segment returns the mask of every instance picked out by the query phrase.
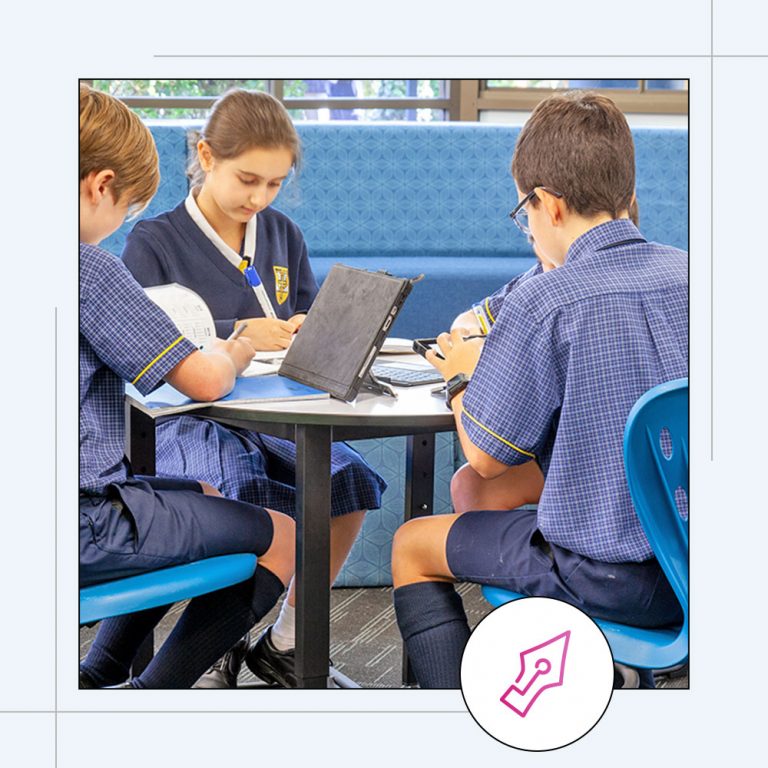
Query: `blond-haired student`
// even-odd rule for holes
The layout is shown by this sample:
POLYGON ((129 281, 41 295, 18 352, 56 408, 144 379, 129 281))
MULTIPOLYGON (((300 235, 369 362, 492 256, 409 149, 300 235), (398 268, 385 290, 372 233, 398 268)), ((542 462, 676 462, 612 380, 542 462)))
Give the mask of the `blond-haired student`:
POLYGON ((129 679, 130 665, 140 644, 168 610, 166 606, 103 621, 80 669, 80 688, 186 688, 274 605, 293 575, 294 522, 279 512, 221 497, 215 489, 194 480, 134 476, 124 455, 124 381, 130 381, 145 395, 164 380, 194 399, 210 401, 227 394, 254 353, 248 339, 217 342, 204 352, 180 334, 173 322, 151 301, 118 258, 98 247, 99 242, 118 228, 129 213, 141 210, 153 196, 159 181, 157 153, 149 130, 121 102, 106 94, 81 85, 79 184, 80 230, 79 357, 80 401, 80 585, 84 586, 216 555, 251 551, 260 558, 251 580, 192 600, 147 668, 139 676, 129 679))

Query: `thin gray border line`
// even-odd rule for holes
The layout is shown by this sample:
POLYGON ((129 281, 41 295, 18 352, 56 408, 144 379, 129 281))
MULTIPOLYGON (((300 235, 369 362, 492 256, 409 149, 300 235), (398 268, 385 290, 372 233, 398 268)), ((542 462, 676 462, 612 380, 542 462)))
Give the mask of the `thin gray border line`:
POLYGON ((58 629, 58 309, 58 307, 54 305, 54 443, 54 578, 54 711, 54 768, 58 767, 58 629))
POLYGON ((714 218, 715 214, 714 205, 714 126, 715 122, 714 99, 714 0, 710 2, 710 43, 711 47, 710 68, 710 207, 710 360, 710 462, 714 462, 714 399, 715 395, 714 374, 714 357, 715 353, 714 332, 715 323, 714 282, 714 218))
MULTIPOLYGON (((469 715, 468 710, 426 710, 422 709, 372 710, 339 710, 335 709, 309 710, 171 710, 167 709, 157 710, 62 710, 58 709, 57 674, 54 682, 55 700, 55 728, 54 741, 56 766, 58 755, 57 740, 58 714, 222 714, 362 714, 448 714, 469 715)), ((153 54, 153 58, 276 58, 353 58, 357 59, 374 58, 459 58, 463 59, 480 58, 684 58, 709 58, 714 67, 714 56, 711 51, 709 56, 698 54, 689 55, 677 54, 672 55, 650 54, 636 56, 631 54, 565 55, 554 56, 550 55, 411 55, 403 54, 383 56, 346 54, 342 55, 284 54, 275 55, 243 54, 153 54)), ((768 58, 768 55, 733 55, 734 58, 768 58)), ((57 392, 57 359, 54 365, 54 392, 57 392)), ((54 625, 57 630, 58 606, 55 601, 54 612, 54 625)), ((54 557, 57 580, 58 567, 58 545, 54 557)), ((23 712, 24 713, 49 714, 47 710, 23 712)), ((57 657, 58 634, 56 630, 55 645, 57 657)), ((57 514, 53 528, 57 536, 57 514)), ((54 662, 55 673, 57 668, 57 658, 54 662)), ((57 512, 57 497, 54 506, 57 512)), ((54 313, 56 329, 56 307, 54 313)), ((57 329, 54 348, 57 343, 57 329)), ((713 111, 710 118, 714 120, 713 111)), ((58 428, 56 423, 54 434, 58 428)), ((0 709, 0 714, 6 713, 0 709)))
POLYGON ((219 54, 179 53, 177 54, 153 54, 153 58, 236 58, 291 59, 296 58, 319 59, 366 59, 370 58, 381 59, 419 59, 423 58, 458 59, 475 59, 496 58, 503 59, 536 58, 556 59, 569 58, 709 58, 711 54, 636 54, 524 54, 466 54, 462 55, 440 54, 400 54, 392 55, 360 54, 229 54, 219 54))
POLYGON ((605 58, 616 59, 628 58, 637 59, 651 59, 655 58, 672 59, 751 58, 768 58, 768 53, 718 54, 711 52, 706 54, 566 54, 470 54, 462 55, 440 54, 408 54, 386 55, 364 54, 217 54, 182 53, 176 54, 152 54, 153 58, 197 58, 206 59, 215 58, 219 59, 236 58, 261 59, 429 59, 593 59, 605 58))

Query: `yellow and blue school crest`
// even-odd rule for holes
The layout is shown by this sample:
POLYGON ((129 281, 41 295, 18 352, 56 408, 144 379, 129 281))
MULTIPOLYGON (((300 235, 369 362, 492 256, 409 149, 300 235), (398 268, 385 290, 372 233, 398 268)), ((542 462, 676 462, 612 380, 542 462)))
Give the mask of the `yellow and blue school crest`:
POLYGON ((288 268, 284 266, 273 266, 275 278, 275 291, 278 304, 281 305, 287 300, 289 289, 289 277, 288 268))

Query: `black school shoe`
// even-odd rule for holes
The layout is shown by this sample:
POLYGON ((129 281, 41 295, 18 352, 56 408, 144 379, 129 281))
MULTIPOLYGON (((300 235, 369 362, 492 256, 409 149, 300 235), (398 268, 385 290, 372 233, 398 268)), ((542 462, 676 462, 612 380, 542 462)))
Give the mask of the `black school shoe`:
POLYGON ((615 662, 614 663, 614 680, 613 689, 638 689, 640 686, 640 677, 638 671, 631 667, 615 662))
POLYGON ((295 670, 295 658, 294 649, 283 651, 278 650, 271 641, 271 632, 272 626, 269 626, 249 649, 245 655, 245 663, 253 674, 268 683, 278 685, 285 688, 297 688, 297 681, 295 670))
POLYGON ((250 643, 250 633, 248 632, 205 673, 198 680, 192 688, 196 689, 227 689, 236 688, 238 675, 250 643))
POLYGON ((81 669, 79 672, 79 689, 97 689, 100 687, 93 679, 88 673, 81 669))
POLYGON ((99 686, 88 673, 83 670, 79 670, 79 689, 110 689, 133 688, 129 680, 117 685, 105 686, 99 686))

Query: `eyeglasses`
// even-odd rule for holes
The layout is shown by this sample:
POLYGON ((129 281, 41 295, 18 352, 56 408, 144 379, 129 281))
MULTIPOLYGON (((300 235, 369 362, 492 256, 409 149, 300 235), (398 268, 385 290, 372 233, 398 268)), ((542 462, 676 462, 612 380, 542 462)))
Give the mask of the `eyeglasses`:
POLYGON ((529 202, 536 196, 536 190, 541 189, 548 192, 558 198, 562 198, 563 194, 546 187, 541 186, 533 189, 523 198, 509 215, 525 236, 530 237, 530 230, 528 222, 528 212, 525 206, 529 202))

